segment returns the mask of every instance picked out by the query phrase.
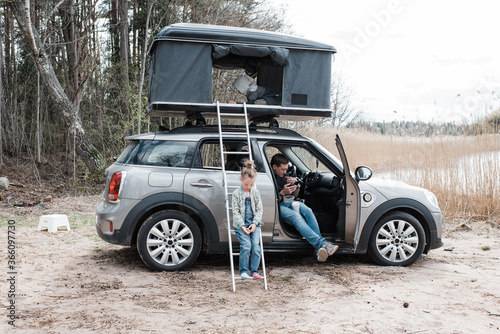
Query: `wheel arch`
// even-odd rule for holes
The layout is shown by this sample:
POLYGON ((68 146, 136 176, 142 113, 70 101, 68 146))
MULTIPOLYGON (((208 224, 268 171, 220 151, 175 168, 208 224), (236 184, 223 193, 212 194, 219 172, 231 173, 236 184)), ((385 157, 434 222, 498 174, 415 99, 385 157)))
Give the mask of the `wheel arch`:
POLYGON ((431 247, 432 241, 430 240, 433 235, 432 231, 436 231, 436 223, 434 218, 429 209, 419 202, 415 200, 406 198, 398 198, 383 203, 372 212, 367 219, 362 231, 356 252, 357 253, 365 253, 368 249, 370 237, 374 227, 379 220, 392 213, 398 211, 407 213, 411 215, 420 222, 424 230, 426 239, 426 243, 424 247, 423 253, 427 254, 431 247))
POLYGON ((202 202, 191 196, 180 193, 164 192, 166 193, 158 193, 147 197, 142 200, 131 209, 125 219, 121 229, 125 226, 124 232, 128 234, 126 237, 128 245, 135 245, 137 240, 138 233, 141 226, 151 215, 164 210, 177 210, 185 213, 191 217, 196 223, 200 229, 202 236, 203 245, 205 245, 216 242, 220 240, 216 222, 214 217, 208 208, 202 202))

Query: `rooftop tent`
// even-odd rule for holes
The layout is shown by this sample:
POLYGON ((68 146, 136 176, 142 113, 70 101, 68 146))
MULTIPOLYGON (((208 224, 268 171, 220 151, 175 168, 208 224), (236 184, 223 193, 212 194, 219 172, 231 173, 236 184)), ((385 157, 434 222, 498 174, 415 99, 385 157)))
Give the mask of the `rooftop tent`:
POLYGON ((149 90, 150 116, 174 116, 174 111, 184 115, 199 112, 215 112, 215 104, 212 97, 212 68, 217 68, 230 70, 243 68, 248 76, 255 78, 259 89, 273 94, 273 98, 266 99, 266 105, 247 105, 249 113, 256 113, 277 115, 294 115, 327 117, 331 116, 330 101, 330 88, 332 56, 336 51, 332 46, 279 33, 242 28, 182 23, 169 26, 161 30, 155 38, 150 50, 151 60, 149 90))

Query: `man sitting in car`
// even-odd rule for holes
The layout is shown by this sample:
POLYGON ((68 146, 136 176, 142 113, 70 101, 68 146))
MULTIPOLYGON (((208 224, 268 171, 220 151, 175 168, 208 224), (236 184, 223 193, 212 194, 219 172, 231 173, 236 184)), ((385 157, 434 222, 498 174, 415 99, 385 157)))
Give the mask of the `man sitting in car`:
POLYGON ((277 154, 272 157, 271 162, 272 169, 275 176, 278 193, 279 195, 281 216, 284 222, 294 226, 297 230, 315 249, 318 262, 325 262, 328 257, 336 252, 339 246, 326 241, 321 235, 318 223, 313 212, 308 206, 299 201, 299 211, 294 210, 292 206, 293 201, 286 204, 283 199, 287 195, 292 195, 296 197, 298 195, 300 186, 296 184, 297 178, 285 176, 288 168, 288 160, 286 156, 282 154, 277 154))

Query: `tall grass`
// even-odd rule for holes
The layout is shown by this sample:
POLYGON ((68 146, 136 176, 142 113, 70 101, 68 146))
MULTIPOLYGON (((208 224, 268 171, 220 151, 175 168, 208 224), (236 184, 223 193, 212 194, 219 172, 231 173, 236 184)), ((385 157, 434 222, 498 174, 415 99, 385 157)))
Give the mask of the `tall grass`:
POLYGON ((405 137, 387 136, 356 130, 331 128, 315 126, 296 129, 302 134, 315 140, 338 156, 334 138, 337 133, 341 137, 351 170, 360 165, 365 165, 373 168, 375 177, 385 177, 428 189, 435 193, 446 219, 461 218, 465 217, 473 219, 500 219, 500 135, 463 136, 459 137, 442 136, 429 138, 423 137, 405 137))

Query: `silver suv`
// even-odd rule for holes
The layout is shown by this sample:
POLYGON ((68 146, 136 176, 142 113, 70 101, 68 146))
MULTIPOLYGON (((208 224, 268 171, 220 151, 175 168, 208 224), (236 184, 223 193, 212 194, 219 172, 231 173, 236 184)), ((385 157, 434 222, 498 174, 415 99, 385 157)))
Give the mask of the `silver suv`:
MULTIPOLYGON (((222 163, 226 170, 229 188, 239 186, 241 159, 247 157, 248 150, 246 133, 241 127, 233 126, 231 137, 224 140, 224 150, 242 153, 228 155, 229 161, 221 161, 218 127, 201 125, 183 127, 168 131, 138 135, 127 138, 129 144, 117 161, 106 170, 107 180, 102 202, 96 209, 96 225, 99 236, 107 242, 136 247, 146 266, 154 270, 174 271, 187 268, 196 260, 201 251, 210 254, 223 254, 229 252, 222 169, 222 163)), ((299 197, 315 212, 322 234, 326 239, 341 246, 336 254, 362 254, 368 252, 375 261, 382 265, 405 266, 412 264, 424 253, 441 246, 443 219, 435 196, 430 191, 402 183, 372 178, 372 169, 362 166, 351 172, 339 137, 335 138, 340 160, 314 141, 290 130, 273 127, 250 127, 250 143, 258 173, 256 185, 260 191, 264 206, 262 235, 265 252, 313 252, 312 246, 291 226, 280 220, 279 202, 270 161, 273 154, 282 153, 289 159, 289 174, 298 177, 302 185, 299 197)), ((234 246, 238 244, 233 233, 234 246)))

